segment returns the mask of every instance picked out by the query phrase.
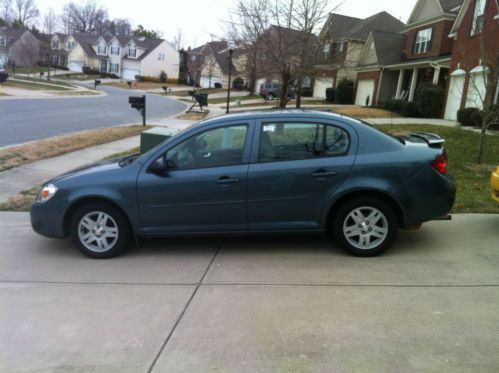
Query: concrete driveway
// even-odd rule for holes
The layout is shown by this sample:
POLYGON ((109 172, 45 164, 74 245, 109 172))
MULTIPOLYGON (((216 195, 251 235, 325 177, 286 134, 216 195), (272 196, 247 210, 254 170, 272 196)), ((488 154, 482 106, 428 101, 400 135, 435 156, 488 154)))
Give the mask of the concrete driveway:
POLYGON ((394 247, 382 257, 364 259, 347 256, 324 237, 147 240, 140 249, 132 248, 123 257, 100 261, 83 258, 69 242, 41 238, 31 231, 27 213, 0 213, 0 288, 0 368, 6 372, 409 372, 497 372, 499 368, 499 215, 456 215, 452 222, 430 222, 417 232, 401 232, 394 247))

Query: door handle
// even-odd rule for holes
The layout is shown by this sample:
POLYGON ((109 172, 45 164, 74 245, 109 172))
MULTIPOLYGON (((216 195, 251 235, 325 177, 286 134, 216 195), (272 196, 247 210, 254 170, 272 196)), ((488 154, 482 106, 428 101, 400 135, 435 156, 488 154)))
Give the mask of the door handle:
POLYGON ((327 171, 324 169, 319 169, 312 173, 313 178, 314 177, 321 178, 335 176, 336 174, 336 172, 332 171, 327 171))
POLYGON ((223 185, 229 184, 233 184, 239 182, 239 178, 232 178, 227 176, 223 176, 216 180, 216 183, 223 185))

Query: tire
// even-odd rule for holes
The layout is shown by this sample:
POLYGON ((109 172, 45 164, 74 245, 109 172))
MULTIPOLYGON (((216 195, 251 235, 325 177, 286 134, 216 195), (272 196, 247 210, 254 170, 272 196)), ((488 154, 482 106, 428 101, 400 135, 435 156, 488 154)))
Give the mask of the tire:
POLYGON ((333 220, 333 233, 335 238, 342 248, 351 255, 363 257, 370 257, 379 255, 388 249, 394 243, 398 229, 398 222, 396 214, 388 204, 381 200, 369 197, 362 197, 353 199, 341 205, 333 220))
POLYGON ((126 217, 119 209, 109 204, 103 203, 92 203, 83 206, 74 213, 71 223, 71 238, 78 249, 85 255, 92 258, 101 259, 110 258, 118 255, 129 245, 131 234, 130 226, 126 217))
POLYGON ((276 97, 271 93, 269 93, 267 96, 267 100, 271 101, 276 97))

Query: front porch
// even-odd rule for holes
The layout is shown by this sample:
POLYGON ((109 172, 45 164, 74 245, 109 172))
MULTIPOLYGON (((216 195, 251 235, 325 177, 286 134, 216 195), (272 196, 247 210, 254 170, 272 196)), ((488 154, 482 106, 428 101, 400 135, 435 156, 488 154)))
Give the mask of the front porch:
POLYGON ((431 61, 406 62, 406 63, 387 67, 388 71, 398 72, 398 79, 395 93, 391 96, 394 98, 409 101, 414 101, 416 91, 420 86, 432 84, 435 86, 440 86, 446 91, 449 79, 450 57, 449 58, 431 61))

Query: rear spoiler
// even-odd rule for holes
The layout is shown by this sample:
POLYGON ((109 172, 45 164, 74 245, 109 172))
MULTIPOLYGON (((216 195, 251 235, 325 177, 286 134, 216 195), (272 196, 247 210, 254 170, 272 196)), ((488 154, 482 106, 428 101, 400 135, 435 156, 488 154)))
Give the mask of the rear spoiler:
POLYGON ((422 142, 426 143, 429 147, 434 148, 443 148, 444 141, 446 140, 436 134, 423 132, 418 132, 414 133, 411 133, 407 135, 399 137, 406 142, 422 142))

